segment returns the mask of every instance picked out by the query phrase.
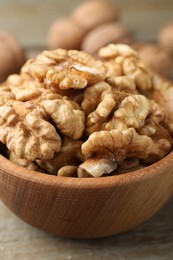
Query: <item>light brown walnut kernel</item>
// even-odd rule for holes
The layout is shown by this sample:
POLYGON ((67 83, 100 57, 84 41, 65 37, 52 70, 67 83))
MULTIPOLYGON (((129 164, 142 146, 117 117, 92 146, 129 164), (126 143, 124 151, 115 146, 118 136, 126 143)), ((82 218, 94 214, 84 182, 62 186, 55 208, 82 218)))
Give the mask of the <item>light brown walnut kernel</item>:
POLYGON ((172 82, 160 77, 156 75, 154 78, 153 85, 154 83, 154 89, 152 93, 150 93, 150 98, 154 99, 160 106, 164 108, 165 114, 164 112, 165 118, 165 120, 166 128, 169 129, 170 133, 173 135, 173 95, 173 84, 172 82))
POLYGON ((44 100, 40 103, 41 105, 44 109, 49 117, 50 117, 54 124, 61 133, 66 136, 73 139, 77 139, 81 138, 84 129, 85 123, 85 115, 84 113, 77 104, 77 103, 73 102, 68 99, 64 97, 63 99, 45 100, 44 100))
POLYGON ((114 69, 110 67, 119 67, 118 71, 122 73, 122 75, 124 75, 130 77, 135 83, 138 89, 143 90, 147 90, 152 89, 153 85, 152 84, 153 74, 152 72, 146 64, 141 61, 136 51, 135 51, 129 46, 122 44, 113 45, 115 44, 110 44, 105 47, 101 48, 98 53, 99 57, 106 62, 107 72, 107 76, 111 77, 112 75, 113 77, 117 76, 117 72, 116 71, 114 75, 114 69))
POLYGON ((43 172, 45 172, 35 163, 37 162, 29 161, 26 159, 24 159, 18 158, 14 152, 10 152, 9 159, 9 160, 18 165, 34 171, 43 172))
POLYGON ((114 78, 118 76, 122 76, 123 75, 123 71, 122 64, 120 64, 114 61, 115 60, 110 60, 108 61, 104 61, 105 66, 107 71, 107 75, 106 73, 107 78, 111 77, 111 78, 115 77, 114 78))
POLYGON ((127 158, 135 157, 136 158, 144 158, 148 155, 152 142, 150 138, 146 136, 142 135, 140 135, 136 132, 134 128, 130 128, 122 131, 117 129, 109 131, 104 131, 96 132, 90 135, 86 142, 83 143, 82 148, 82 152, 85 156, 89 156, 90 154, 99 153, 99 149, 101 152, 103 148, 104 149, 108 150, 113 153, 116 158, 116 162, 122 161, 127 158))
POLYGON ((72 89, 64 90, 58 89, 60 90, 55 92, 50 89, 47 89, 44 83, 41 83, 34 79, 34 78, 27 74, 24 73, 20 75, 14 74, 10 76, 9 76, 5 84, 9 89, 14 96, 16 100, 21 101, 28 101, 32 100, 34 103, 38 103, 44 100, 51 100, 59 98, 62 98, 62 96, 66 96, 75 101, 75 100, 80 103, 82 99, 83 95, 83 94, 82 90, 77 90, 79 91, 72 89))
POLYGON ((77 167, 75 166, 67 165, 69 166, 64 166, 59 169, 57 175, 63 177, 77 177, 77 167))
POLYGON ((81 106, 83 110, 87 116, 87 123, 86 121, 87 132, 89 133, 100 130, 102 127, 102 125, 105 120, 109 115, 115 106, 115 102, 114 97, 112 93, 112 89, 110 85, 105 82, 99 82, 92 86, 87 88, 84 93, 84 97, 81 106))
POLYGON ((29 101, 40 96, 42 93, 42 84, 41 84, 33 79, 33 78, 27 75, 22 76, 17 74, 14 74, 9 76, 6 83, 9 87, 11 91, 15 97, 16 100, 21 101, 29 101))
POLYGON ((158 124, 162 124, 165 120, 166 113, 165 112, 165 107, 160 105, 155 100, 149 99, 148 100, 150 103, 150 110, 148 116, 148 118, 151 118, 154 122, 158 124))
POLYGON ((112 167, 113 163, 116 169, 116 164, 122 163, 125 159, 130 158, 143 159, 147 157, 150 151, 153 142, 152 142, 151 138, 145 135, 140 135, 136 132, 134 128, 130 128, 122 131, 118 130, 96 132, 90 135, 87 141, 83 143, 82 148, 82 153, 90 158, 88 159, 93 161, 89 168, 87 160, 78 167, 80 172, 80 168, 87 169, 90 175, 95 176, 95 170, 99 167, 97 158, 100 158, 100 153, 103 159, 105 158, 109 158, 109 163, 110 167, 107 167, 108 163, 107 161, 105 167, 101 163, 101 167, 105 169, 105 172, 102 171, 102 174, 110 174, 112 167), (112 156, 109 155, 112 154, 112 156), (84 166, 87 165, 87 167, 84 166))
POLYGON ((49 173, 55 175, 56 175, 60 168, 68 165, 75 166, 79 164, 80 162, 84 161, 85 158, 81 151, 81 146, 83 142, 79 140, 72 140, 68 138, 65 137, 63 141, 62 139, 62 143, 61 150, 57 153, 54 156, 51 160, 38 160, 36 161, 41 168, 45 170, 49 173))
POLYGON ((54 154, 60 150, 61 144, 61 140, 55 129, 53 125, 48 122, 47 116, 42 108, 30 102, 24 102, 14 101, 11 106, 4 106, 6 105, 0 107, 0 141, 5 144, 9 150, 14 152, 17 157, 29 160, 30 161, 34 161, 37 159, 44 159, 42 160, 51 159, 54 155, 54 154))
POLYGON ((145 120, 150 110, 150 104, 146 97, 142 95, 131 95, 124 98, 124 99, 117 110, 115 110, 114 114, 111 120, 105 125, 105 129, 107 130, 111 130, 115 129, 124 130, 132 127, 132 128, 136 129, 141 127, 145 124, 145 120))
POLYGON ((115 77, 108 77, 106 80, 107 83, 112 86, 114 90, 119 90, 121 92, 125 92, 133 94, 136 94, 137 93, 136 88, 136 86, 134 82, 130 77, 124 76, 117 76, 115 77))
POLYGON ((101 48, 98 53, 101 58, 106 59, 114 59, 119 56, 126 57, 138 57, 138 53, 129 46, 124 44, 109 44, 106 46, 101 48))
POLYGON ((47 88, 50 88, 56 91, 57 87, 64 90, 72 88, 73 89, 84 89, 87 85, 91 85, 95 83, 105 79, 106 75, 106 69, 104 65, 100 60, 96 60, 91 56, 85 52, 74 50, 69 50, 69 51, 62 49, 58 49, 56 50, 48 51, 44 51, 34 59, 28 61, 22 69, 22 73, 29 73, 32 77, 36 78, 40 82, 44 82, 47 88))
POLYGON ((113 157, 112 156, 112 160, 110 154, 109 157, 101 156, 92 157, 87 160, 78 167, 77 174, 79 178, 84 177, 100 177, 105 174, 109 174, 113 172, 113 171, 117 169, 117 163, 113 157))
POLYGON ((137 88, 141 90, 147 90, 152 88, 152 73, 148 67, 143 63, 144 62, 133 57, 132 58, 128 58, 124 60, 123 67, 123 71, 124 75, 128 76, 132 78, 136 84, 137 88))
POLYGON ((113 78, 108 78, 107 80, 111 85, 105 82, 100 82, 90 87, 87 87, 84 92, 84 97, 81 106, 87 116, 86 125, 86 131, 87 135, 88 135, 96 131, 104 130, 108 120, 112 113, 117 110, 119 105, 121 104, 122 100, 132 93, 136 93, 135 85, 133 81, 127 77, 123 76, 113 78))
POLYGON ((15 99, 15 97, 11 91, 10 87, 5 83, 4 83, 0 85, 0 106, 4 105, 10 102, 13 102, 15 99))
POLYGON ((151 148, 150 146, 150 151, 147 157, 142 160, 145 163, 150 164, 155 162, 159 160, 165 156, 171 151, 173 143, 172 139, 169 133, 162 125, 157 123, 153 120, 150 118, 149 117, 146 121, 145 126, 144 126, 140 129, 138 131, 140 134, 149 136, 152 140, 153 142, 151 148))

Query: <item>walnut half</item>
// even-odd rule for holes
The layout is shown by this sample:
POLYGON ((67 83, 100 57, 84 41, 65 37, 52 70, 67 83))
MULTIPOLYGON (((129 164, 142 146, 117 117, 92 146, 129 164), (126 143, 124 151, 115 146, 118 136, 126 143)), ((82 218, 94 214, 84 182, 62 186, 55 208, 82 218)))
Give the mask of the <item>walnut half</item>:
POLYGON ((82 146, 82 151, 84 155, 90 158, 80 165, 78 171, 78 176, 80 177, 85 175, 89 175, 95 177, 102 176, 102 175, 111 173, 112 171, 116 169, 118 164, 122 163, 125 159, 129 158, 133 158, 142 159, 146 158, 150 152, 151 146, 152 146, 152 142, 151 138, 144 135, 140 135, 136 132, 134 128, 130 128, 122 131, 118 130, 104 131, 96 132, 90 135, 88 139, 82 146))

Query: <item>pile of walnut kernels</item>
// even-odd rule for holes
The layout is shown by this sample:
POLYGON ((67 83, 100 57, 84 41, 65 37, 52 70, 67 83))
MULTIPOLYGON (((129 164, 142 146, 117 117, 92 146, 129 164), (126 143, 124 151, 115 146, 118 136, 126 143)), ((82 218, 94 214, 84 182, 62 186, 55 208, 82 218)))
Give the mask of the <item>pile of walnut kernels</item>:
POLYGON ((9 160, 19 165, 34 170, 60 176, 83 177, 97 177, 118 173, 122 170, 129 171, 154 163, 164 157, 172 150, 173 120, 173 107, 171 97, 173 93, 173 83, 162 78, 145 65, 136 52, 129 46, 121 44, 110 44, 98 51, 98 60, 83 51, 59 49, 48 51, 44 51, 35 58, 27 61, 22 68, 20 74, 12 74, 0 87, 0 141, 5 144, 8 150, 9 160))

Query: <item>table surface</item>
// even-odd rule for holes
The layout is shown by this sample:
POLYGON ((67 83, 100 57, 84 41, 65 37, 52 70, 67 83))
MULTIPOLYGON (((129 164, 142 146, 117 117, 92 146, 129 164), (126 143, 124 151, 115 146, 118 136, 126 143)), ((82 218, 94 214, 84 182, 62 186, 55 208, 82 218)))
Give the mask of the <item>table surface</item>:
POLYGON ((5 260, 31 260, 29 259, 38 260, 63 260, 67 259, 80 260, 137 260, 141 259, 154 260, 173 260, 173 222, 172 218, 173 214, 173 200, 171 200, 153 217, 148 221, 131 231, 111 237, 92 240, 79 240, 65 239, 53 236, 37 229, 24 222, 12 213, 0 202, 0 259, 5 260))
MULTIPOLYGON (((74 240, 58 238, 32 227, 18 218, 11 212, 0 202, 0 260, 28 260, 32 259, 37 260, 62 260, 66 259, 85 260, 95 259, 104 260, 115 259, 120 260, 129 259, 141 259, 162 260, 173 259, 173 200, 166 205, 150 220, 133 230, 122 234, 107 238, 92 240, 74 240)), ((23 45, 29 57, 35 55, 38 51, 46 46, 46 41, 47 31, 51 23, 56 19, 63 16, 67 16, 76 5, 83 1, 77 0, 71 1, 45 0, 43 5, 42 1, 28 0, 23 1, 19 0, 14 1, 6 0, 0 2, 0 29, 4 29, 10 31, 16 35, 23 45)), ((133 0, 117 0, 112 2, 117 3, 121 10, 122 16, 122 20, 134 33, 137 39, 151 41, 155 41, 161 25, 173 18, 173 0, 147 0, 143 1, 133 0)))

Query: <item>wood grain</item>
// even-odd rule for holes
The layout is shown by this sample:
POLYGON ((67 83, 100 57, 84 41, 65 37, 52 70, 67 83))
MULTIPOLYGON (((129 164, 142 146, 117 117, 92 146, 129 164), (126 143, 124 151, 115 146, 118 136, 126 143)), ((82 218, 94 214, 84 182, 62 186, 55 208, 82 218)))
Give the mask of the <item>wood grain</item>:
POLYGON ((79 178, 57 177, 36 172, 25 169, 14 164, 0 155, 0 198, 15 214, 27 222, 38 228, 62 237, 77 238, 96 238, 108 236, 129 230, 149 219, 154 214, 173 196, 173 152, 161 160, 148 167, 126 174, 101 178, 79 178))
POLYGON ((132 231, 124 233, 123 234, 101 239, 93 240, 75 240, 58 238, 43 232, 27 224, 21 220, 12 213, 0 202, 0 257, 4 260, 29 260, 33 259, 40 260, 66 260, 70 259, 77 260, 96 260, 100 259, 105 260, 140 260, 138 259, 171 260, 173 257, 173 223, 172 219, 173 215, 173 199, 162 210, 149 221, 132 231))

